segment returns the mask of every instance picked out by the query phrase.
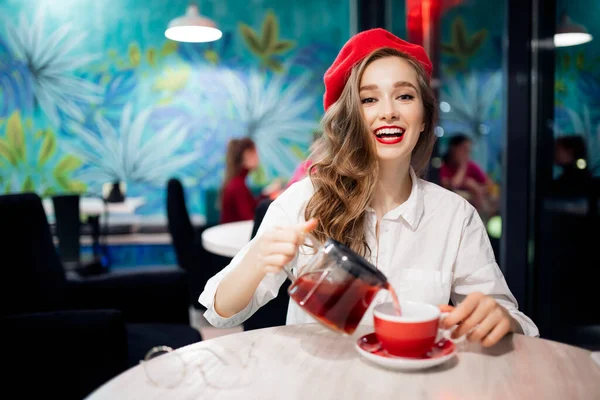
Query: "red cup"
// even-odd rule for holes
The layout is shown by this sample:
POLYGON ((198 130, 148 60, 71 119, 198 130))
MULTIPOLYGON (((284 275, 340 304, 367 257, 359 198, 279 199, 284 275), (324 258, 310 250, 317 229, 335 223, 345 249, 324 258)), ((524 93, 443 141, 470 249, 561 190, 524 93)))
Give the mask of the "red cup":
MULTIPOLYGON (((404 357, 415 358, 421 357, 431 350, 434 345, 442 339, 450 339, 451 333, 454 328, 446 329, 441 329, 441 320, 454 308, 450 306, 443 306, 443 314, 440 307, 425 303, 404 301, 401 305, 402 309, 402 316, 397 316, 392 303, 384 303, 374 307, 374 323, 375 333, 382 347, 391 355, 404 357)), ((463 337, 453 341, 457 342, 465 339, 463 337)))

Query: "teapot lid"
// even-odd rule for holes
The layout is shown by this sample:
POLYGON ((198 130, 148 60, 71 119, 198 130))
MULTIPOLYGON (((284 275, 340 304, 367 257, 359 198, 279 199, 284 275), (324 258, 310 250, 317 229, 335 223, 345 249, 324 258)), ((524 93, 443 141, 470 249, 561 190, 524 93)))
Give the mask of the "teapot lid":
POLYGON ((387 277, 379 270, 364 258, 343 244, 331 238, 328 238, 325 243, 325 248, 332 246, 338 254, 335 255, 339 262, 339 265, 352 275, 368 282, 369 283, 377 283, 383 285, 387 283, 387 277))

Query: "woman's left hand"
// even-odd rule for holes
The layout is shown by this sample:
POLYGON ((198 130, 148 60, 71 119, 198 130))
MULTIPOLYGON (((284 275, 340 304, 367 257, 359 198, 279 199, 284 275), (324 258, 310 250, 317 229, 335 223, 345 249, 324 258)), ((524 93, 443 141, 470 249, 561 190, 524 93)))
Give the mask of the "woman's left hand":
POLYGON ((467 340, 475 342, 480 342, 485 347, 489 347, 494 345, 508 333, 517 331, 517 323, 505 308, 498 304, 495 299, 480 292, 475 292, 470 294, 444 319, 443 324, 445 328, 449 328, 460 322, 460 323, 453 333, 453 337, 457 338, 468 333, 467 340))

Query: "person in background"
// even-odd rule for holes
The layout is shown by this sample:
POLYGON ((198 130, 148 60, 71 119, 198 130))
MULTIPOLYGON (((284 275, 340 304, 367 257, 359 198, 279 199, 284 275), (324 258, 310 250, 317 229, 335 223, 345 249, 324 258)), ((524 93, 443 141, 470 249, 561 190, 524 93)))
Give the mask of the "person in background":
MULTIPOLYGON (((294 183, 299 181, 303 179, 308 175, 309 169, 313 162, 310 158, 308 158, 300 163, 295 170, 291 178, 287 183, 286 188, 290 187, 294 183)), ((313 133, 313 138, 310 150, 314 152, 314 146, 320 134, 318 131, 313 133)))
POLYGON ((299 181, 303 179, 307 176, 309 169, 312 164, 312 160, 310 158, 303 161, 298 165, 293 174, 287 185, 287 187, 291 186, 294 183, 299 181))
POLYGON ((444 157, 443 163, 440 170, 440 175, 441 185, 445 188, 459 193, 464 192, 468 194, 466 197, 475 207, 478 211, 490 214, 489 194, 492 182, 477 164, 470 159, 472 144, 471 139, 467 136, 463 134, 456 134, 450 138, 448 150, 444 157))
POLYGON ((220 223, 227 223, 248 220, 252 220, 254 217, 255 210, 259 201, 269 196, 271 192, 277 191, 281 185, 278 181, 264 188, 261 195, 256 199, 246 184, 246 179, 249 173, 259 167, 260 162, 255 143, 249 138, 241 138, 239 139, 231 139, 228 144, 226 155, 226 166, 224 183, 221 192, 221 206, 220 223))
POLYGON ((555 141, 555 146, 554 163, 562 169, 562 173, 553 183, 553 191, 554 195, 573 196, 587 195, 592 178, 587 165, 587 154, 586 145, 583 137, 575 135, 559 137, 555 141))

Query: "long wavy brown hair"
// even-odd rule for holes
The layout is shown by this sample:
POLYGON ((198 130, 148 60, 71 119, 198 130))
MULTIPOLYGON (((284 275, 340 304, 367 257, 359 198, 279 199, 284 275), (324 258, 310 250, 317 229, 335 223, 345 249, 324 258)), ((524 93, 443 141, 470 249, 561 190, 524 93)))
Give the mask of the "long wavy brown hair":
POLYGON ((320 242, 330 237, 344 244, 363 256, 372 253, 366 241, 365 228, 366 209, 373 197, 378 177, 378 163, 375 143, 368 128, 364 122, 359 90, 360 81, 367 66, 374 61, 383 58, 393 56, 407 60, 417 72, 419 89, 424 109, 425 129, 420 135, 411 155, 411 165, 419 177, 426 173, 435 140, 434 126, 437 116, 435 97, 427 75, 420 63, 410 56, 390 48, 376 50, 352 68, 349 78, 339 99, 329 107, 321 122, 323 133, 317 141, 311 159, 315 161, 310 168, 309 175, 315 190, 305 209, 305 220, 316 217, 320 222, 313 234, 320 242))

